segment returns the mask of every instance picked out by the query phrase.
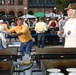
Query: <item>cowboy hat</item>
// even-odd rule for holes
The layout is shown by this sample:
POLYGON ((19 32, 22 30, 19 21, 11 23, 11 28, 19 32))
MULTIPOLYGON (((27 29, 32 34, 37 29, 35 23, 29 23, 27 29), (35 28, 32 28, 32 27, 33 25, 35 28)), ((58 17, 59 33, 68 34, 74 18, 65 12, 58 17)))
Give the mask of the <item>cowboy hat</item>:
POLYGON ((72 9, 76 9, 76 3, 70 3, 66 9, 65 7, 65 10, 72 9))

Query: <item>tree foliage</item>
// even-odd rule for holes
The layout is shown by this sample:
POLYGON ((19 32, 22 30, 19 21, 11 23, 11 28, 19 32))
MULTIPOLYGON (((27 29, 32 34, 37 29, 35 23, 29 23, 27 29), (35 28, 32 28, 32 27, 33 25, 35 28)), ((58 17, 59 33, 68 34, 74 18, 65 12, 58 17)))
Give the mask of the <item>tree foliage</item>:
POLYGON ((57 7, 56 5, 57 9, 61 9, 66 16, 66 13, 64 9, 65 8, 71 3, 76 3, 76 0, 55 0, 56 2, 57 7))
POLYGON ((63 9, 67 7, 69 3, 76 3, 76 0, 56 0, 57 7, 60 9, 63 9))
POLYGON ((57 8, 62 9, 66 8, 71 1, 72 0, 56 0, 57 8))

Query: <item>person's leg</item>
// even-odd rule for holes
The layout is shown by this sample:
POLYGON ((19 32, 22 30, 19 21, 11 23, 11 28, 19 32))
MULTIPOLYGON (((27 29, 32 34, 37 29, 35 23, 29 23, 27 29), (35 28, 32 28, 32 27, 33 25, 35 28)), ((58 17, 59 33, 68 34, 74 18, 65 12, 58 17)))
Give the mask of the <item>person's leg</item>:
POLYGON ((38 48, 40 48, 41 36, 41 34, 38 34, 38 43, 37 44, 38 48))
POLYGON ((2 40, 2 44, 3 48, 7 48, 6 41, 2 40))
POLYGON ((42 42, 41 40, 42 46, 40 47, 44 48, 45 38, 45 34, 43 32, 42 37, 42 42))
POLYGON ((2 33, 1 36, 2 44, 3 48, 7 48, 6 37, 5 39, 5 34, 2 33))
POLYGON ((20 51, 21 55, 24 55, 25 54, 24 51, 26 49, 26 45, 22 43, 20 45, 20 51))
POLYGON ((62 46, 64 46, 65 40, 64 36, 62 39, 62 46))
POLYGON ((26 44, 26 48, 25 51, 26 49, 26 54, 30 54, 31 50, 32 50, 33 42, 34 41, 29 41, 31 42, 27 42, 26 44))

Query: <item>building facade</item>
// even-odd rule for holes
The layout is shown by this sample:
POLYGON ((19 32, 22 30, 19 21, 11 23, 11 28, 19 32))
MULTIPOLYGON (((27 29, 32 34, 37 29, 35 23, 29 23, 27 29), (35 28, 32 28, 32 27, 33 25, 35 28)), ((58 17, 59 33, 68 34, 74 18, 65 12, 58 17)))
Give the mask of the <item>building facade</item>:
POLYGON ((0 0, 0 17, 2 15, 9 14, 14 16, 17 17, 21 15, 25 14, 25 9, 24 9, 26 5, 27 8, 27 0, 0 0))
POLYGON ((28 10, 30 11, 28 13, 34 14, 33 13, 41 11, 40 12, 46 12, 46 13, 49 13, 53 11, 54 7, 56 7, 56 3, 55 3, 55 0, 28 0, 28 7, 29 9, 28 10), (31 12, 32 12, 32 13, 31 12))
POLYGON ((54 9, 55 6, 56 8, 55 1, 56 0, 0 0, 0 17, 3 15, 9 15, 7 14, 12 15, 14 15, 12 16, 18 17, 28 13, 31 14, 35 13, 36 12, 40 12, 38 11, 49 13, 54 9))

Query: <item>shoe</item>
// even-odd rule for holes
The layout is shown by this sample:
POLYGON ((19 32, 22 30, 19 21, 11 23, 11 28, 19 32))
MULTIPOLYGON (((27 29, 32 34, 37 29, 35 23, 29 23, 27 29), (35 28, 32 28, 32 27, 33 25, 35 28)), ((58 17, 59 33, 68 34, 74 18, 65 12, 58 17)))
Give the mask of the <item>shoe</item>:
POLYGON ((8 48, 6 47, 8 46, 3 46, 4 49, 8 48))

